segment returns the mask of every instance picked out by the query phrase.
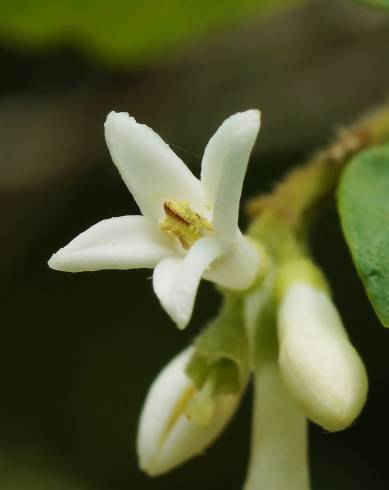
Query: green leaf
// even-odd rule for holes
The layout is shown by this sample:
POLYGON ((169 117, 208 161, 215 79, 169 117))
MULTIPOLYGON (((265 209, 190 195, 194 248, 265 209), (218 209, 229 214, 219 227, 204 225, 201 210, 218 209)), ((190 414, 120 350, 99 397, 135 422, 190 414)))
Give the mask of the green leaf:
POLYGON ((365 4, 373 7, 378 8, 389 9, 389 0, 353 0, 357 3, 365 4))
POLYGON ((63 44, 79 47, 95 56, 114 63, 135 64, 141 65, 197 39, 202 38, 214 30, 238 23, 253 16, 267 15, 280 9, 300 4, 302 0, 147 0, 140 1, 132 0, 63 0, 59 1, 45 0, 26 1, 0 0, 0 34, 2 39, 20 47, 35 48, 63 44))
POLYGON ((389 145, 370 149, 356 156, 349 164, 343 174, 338 191, 338 210, 340 214, 343 232, 352 255, 354 263, 366 289, 370 301, 383 325, 389 327, 389 145))
POLYGON ((216 377, 217 381, 216 389, 218 393, 236 393, 241 391, 246 384, 250 368, 249 349, 248 339, 243 319, 243 298, 228 295, 219 314, 200 334, 195 341, 195 352, 187 368, 187 373, 192 379, 197 388, 200 390, 210 376, 216 377))

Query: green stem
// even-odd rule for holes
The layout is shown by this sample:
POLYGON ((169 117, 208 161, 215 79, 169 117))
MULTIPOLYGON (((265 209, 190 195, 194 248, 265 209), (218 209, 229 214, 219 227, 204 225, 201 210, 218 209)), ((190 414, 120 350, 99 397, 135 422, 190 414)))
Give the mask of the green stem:
POLYGON ((244 490, 309 490, 309 474, 307 456, 307 422, 305 418, 286 392, 280 377, 278 365, 275 360, 266 360, 257 365, 255 376, 255 391, 251 453, 248 475, 244 490))
POLYGON ((347 129, 340 130, 336 139, 328 147, 317 153, 303 165, 289 172, 283 180, 275 186, 272 192, 254 199, 248 204, 247 210, 253 222, 248 234, 256 238, 264 238, 268 233, 269 226, 274 227, 274 222, 278 222, 277 226, 286 228, 280 234, 277 229, 277 243, 286 233, 286 229, 294 234, 296 243, 286 245, 301 250, 304 244, 308 230, 308 225, 327 199, 332 196, 344 167, 352 156, 366 148, 380 144, 389 139, 389 106, 385 106, 372 112, 347 129))

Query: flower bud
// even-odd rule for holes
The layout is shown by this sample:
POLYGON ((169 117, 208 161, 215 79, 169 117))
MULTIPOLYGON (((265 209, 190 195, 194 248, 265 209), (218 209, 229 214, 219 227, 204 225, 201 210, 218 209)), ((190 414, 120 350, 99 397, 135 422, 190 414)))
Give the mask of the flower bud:
POLYGON ((140 468, 151 476, 155 476, 166 472, 183 463, 192 457, 204 451, 222 431, 234 413, 240 399, 240 394, 214 394, 210 388, 210 383, 206 382, 203 390, 197 391, 191 379, 186 375, 185 370, 193 351, 192 347, 185 350, 171 361, 162 371, 152 385, 146 399, 140 421, 137 444, 137 448, 140 468))
POLYGON ((359 414, 366 400, 368 386, 367 375, 363 364, 357 352, 350 343, 338 313, 327 293, 306 282, 292 282, 286 290, 281 301, 278 315, 279 361, 282 377, 290 394, 300 406, 307 417, 329 431, 341 430, 350 425, 359 414))

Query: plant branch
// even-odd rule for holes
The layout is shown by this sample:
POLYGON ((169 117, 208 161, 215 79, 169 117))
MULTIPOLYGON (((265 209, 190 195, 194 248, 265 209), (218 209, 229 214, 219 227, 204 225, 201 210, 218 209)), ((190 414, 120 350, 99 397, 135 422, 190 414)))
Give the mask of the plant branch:
POLYGON ((389 104, 370 113, 348 128, 340 129, 334 141, 325 148, 317 153, 303 165, 290 171, 281 182, 277 184, 271 192, 253 199, 247 205, 247 213, 253 221, 258 219, 264 214, 268 213, 288 224, 289 229, 299 232, 305 232, 306 225, 321 206, 334 192, 343 169, 352 156, 366 148, 380 144, 389 139, 389 104))

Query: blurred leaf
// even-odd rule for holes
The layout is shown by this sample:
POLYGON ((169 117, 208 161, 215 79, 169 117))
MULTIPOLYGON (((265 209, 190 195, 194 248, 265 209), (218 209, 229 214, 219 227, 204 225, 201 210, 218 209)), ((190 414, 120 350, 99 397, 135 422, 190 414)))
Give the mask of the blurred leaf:
POLYGON ((0 0, 0 36, 21 47, 50 46, 54 44, 65 43, 79 46, 96 56, 115 63, 134 63, 141 64, 159 56, 176 47, 180 47, 182 43, 192 41, 218 28, 239 22, 253 15, 259 16, 272 13, 280 9, 300 4, 302 0, 160 0, 113 0, 109 2, 105 0, 64 0, 57 2, 49 0, 24 0, 17 2, 13 0, 0 0))
POLYGON ((60 461, 55 459, 53 455, 45 454, 39 446, 35 446, 28 449, 1 448, 0 453, 0 489, 5 490, 90 490, 95 487, 79 478, 75 469, 63 468, 60 461))
POLYGON ((360 3, 369 5, 373 7, 388 9, 389 9, 389 0, 353 0, 357 3, 360 3))
POLYGON ((389 327, 389 166, 389 145, 370 149, 356 156, 347 167, 342 177, 338 193, 338 210, 340 214, 343 231, 354 261, 354 263, 366 289, 370 301, 383 325, 389 327))

